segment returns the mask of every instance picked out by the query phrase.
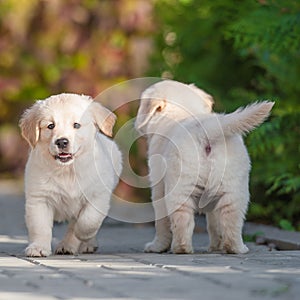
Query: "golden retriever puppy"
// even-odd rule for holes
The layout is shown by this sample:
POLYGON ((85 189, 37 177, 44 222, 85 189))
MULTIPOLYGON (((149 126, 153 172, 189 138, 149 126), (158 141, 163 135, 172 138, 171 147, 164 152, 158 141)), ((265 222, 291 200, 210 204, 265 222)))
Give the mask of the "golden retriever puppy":
POLYGON ((97 248, 96 234, 108 212, 111 195, 118 182, 118 177, 121 171, 121 155, 115 143, 110 138, 116 118, 114 114, 88 96, 72 94, 59 94, 37 102, 32 107, 25 111, 20 120, 20 124, 22 135, 31 146, 31 150, 25 172, 25 193, 26 197, 25 218, 29 236, 29 246, 25 249, 26 256, 47 256, 51 254, 52 229, 54 220, 60 221, 69 220, 67 233, 56 249, 55 254, 93 253, 97 248))
POLYGON ((249 200, 248 183, 249 179, 250 163, 249 157, 241 135, 248 132, 265 120, 274 104, 266 101, 253 104, 230 114, 217 114, 212 112, 213 98, 209 95, 192 85, 187 85, 173 81, 167 80, 154 84, 143 92, 135 124, 136 129, 142 134, 147 134, 150 178, 152 189, 152 199, 156 217, 156 235, 153 241, 145 246, 145 252, 163 252, 171 249, 173 253, 193 253, 192 238, 194 226, 194 212, 206 213, 208 231, 210 239, 209 251, 221 251, 227 253, 246 253, 249 249, 244 245, 241 234, 243 223, 249 200))

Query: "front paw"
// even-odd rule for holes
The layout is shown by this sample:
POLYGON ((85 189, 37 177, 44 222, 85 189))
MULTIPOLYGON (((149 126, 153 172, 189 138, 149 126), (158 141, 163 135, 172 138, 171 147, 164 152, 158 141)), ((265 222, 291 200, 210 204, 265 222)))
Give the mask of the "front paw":
POLYGON ((61 241, 58 245, 55 251, 55 254, 58 255, 74 255, 78 254, 78 245, 72 245, 71 243, 67 243, 63 241, 61 241))
POLYGON ((90 239, 90 240, 86 242, 82 242, 79 249, 79 253, 94 253, 98 248, 98 246, 96 238, 94 238, 90 239))
POLYGON ((51 253, 51 249, 42 245, 35 243, 31 243, 25 250, 25 255, 29 257, 46 257, 50 255, 51 253))
POLYGON ((192 254, 193 252, 193 248, 191 244, 189 243, 177 243, 173 241, 171 248, 172 253, 177 254, 192 254))
POLYGON ((144 252, 149 253, 162 253, 168 251, 170 247, 169 243, 164 243, 160 242, 155 239, 154 241, 150 242, 145 245, 144 252))

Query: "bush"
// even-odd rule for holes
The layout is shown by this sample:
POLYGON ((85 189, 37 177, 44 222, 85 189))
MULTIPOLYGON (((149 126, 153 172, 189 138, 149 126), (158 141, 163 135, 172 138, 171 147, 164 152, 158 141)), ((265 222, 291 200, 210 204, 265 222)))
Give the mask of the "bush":
POLYGON ((213 1, 205 0, 200 1, 186 0, 177 1, 167 0, 157 1, 156 9, 157 17, 162 29, 157 35, 156 40, 157 51, 153 57, 151 75, 170 77, 180 81, 195 83, 212 94, 216 102, 216 110, 230 110, 255 100, 268 99, 277 101, 270 120, 252 133, 246 140, 253 165, 251 180, 252 204, 249 210, 248 219, 267 223, 271 223, 300 230, 300 188, 299 133, 300 107, 298 103, 300 88, 298 81, 300 77, 300 4, 292 0, 282 1, 242 1, 220 0, 213 1))

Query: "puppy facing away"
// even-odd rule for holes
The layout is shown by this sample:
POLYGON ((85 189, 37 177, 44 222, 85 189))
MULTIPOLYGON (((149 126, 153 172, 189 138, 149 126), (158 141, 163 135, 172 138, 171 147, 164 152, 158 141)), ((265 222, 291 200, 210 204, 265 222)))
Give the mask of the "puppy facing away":
POLYGON ((142 134, 147 134, 149 174, 152 190, 152 199, 155 212, 155 218, 156 234, 154 240, 145 246, 145 252, 162 252, 170 250, 174 253, 193 253, 192 238, 194 226, 194 212, 206 213, 207 225, 210 241, 209 250, 230 253, 247 253, 248 249, 242 239, 242 227, 249 200, 248 184, 249 180, 250 162, 247 151, 241 136, 252 130, 266 119, 274 103, 265 101, 253 104, 229 114, 217 114, 212 112, 213 98, 193 85, 188 85, 174 81, 167 80, 154 84, 143 92, 135 124, 136 129, 142 134))
POLYGON ((67 220, 69 223, 67 232, 55 251, 56 254, 92 253, 97 249, 96 234, 108 212, 111 195, 118 182, 118 177, 121 171, 121 155, 116 145, 110 138, 116 118, 114 114, 88 96, 72 94, 60 94, 38 101, 30 108, 25 111, 20 120, 21 133, 30 145, 31 149, 25 172, 25 193, 26 197, 25 218, 29 236, 29 245, 25 250, 26 256, 47 256, 51 254, 51 245, 53 220, 62 221, 67 220))

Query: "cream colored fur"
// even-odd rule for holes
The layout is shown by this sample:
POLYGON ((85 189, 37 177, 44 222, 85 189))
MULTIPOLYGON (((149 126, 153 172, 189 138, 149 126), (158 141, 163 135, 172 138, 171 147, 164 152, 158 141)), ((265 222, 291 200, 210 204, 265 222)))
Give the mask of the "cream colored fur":
POLYGON ((208 231, 210 239, 209 251, 220 251, 228 253, 245 253, 249 250, 243 242, 241 234, 243 223, 249 200, 248 184, 249 180, 250 162, 247 151, 241 136, 263 122, 271 110, 273 103, 265 101, 260 103, 256 103, 227 115, 212 113, 213 98, 209 95, 192 85, 187 85, 174 81, 166 80, 149 87, 142 95, 135 126, 141 133, 147 135, 150 176, 152 191, 152 199, 156 217, 156 235, 153 241, 147 244, 145 248, 145 252, 163 252, 171 249, 173 253, 193 253, 192 240, 195 212, 206 213, 208 231))
POLYGON ((94 252, 97 247, 96 234, 108 212, 112 192, 118 182, 118 177, 121 171, 121 155, 115 143, 105 135, 111 136, 113 126, 115 122, 115 115, 98 103, 92 101, 91 97, 72 94, 60 94, 35 103, 32 107, 25 111, 20 121, 20 125, 23 136, 32 147, 26 167, 25 176, 26 212, 25 218, 29 236, 29 245, 25 251, 27 256, 47 256, 51 254, 51 245, 53 221, 69 220, 69 225, 66 235, 56 249, 56 254, 75 254, 79 252, 94 252), (63 138, 69 141, 64 149, 58 147, 58 140, 63 138))

